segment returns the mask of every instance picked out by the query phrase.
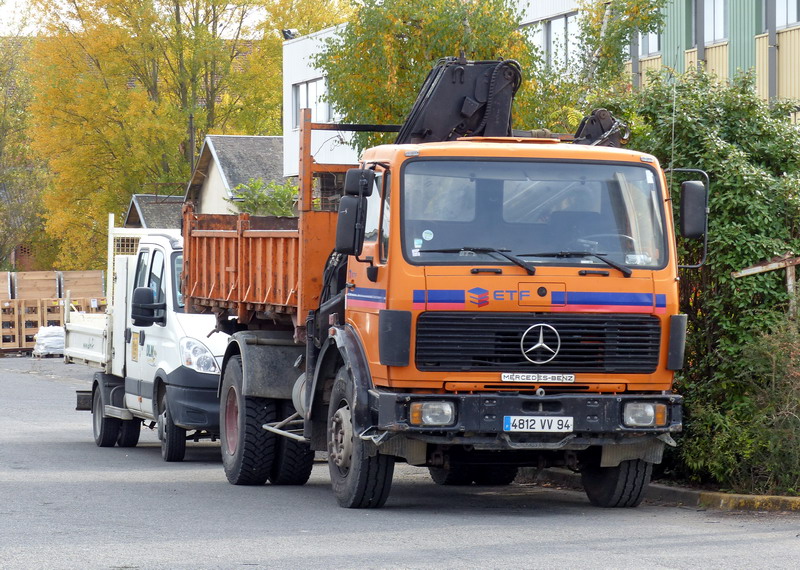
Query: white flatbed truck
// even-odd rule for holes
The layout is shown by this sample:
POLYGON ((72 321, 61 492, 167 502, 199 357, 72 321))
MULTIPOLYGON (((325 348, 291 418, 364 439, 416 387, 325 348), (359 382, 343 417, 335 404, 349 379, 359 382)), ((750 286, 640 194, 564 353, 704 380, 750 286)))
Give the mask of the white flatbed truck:
POLYGON ((68 308, 65 312, 65 362, 82 363, 101 369, 94 375, 92 389, 77 392, 77 409, 92 411, 94 440, 99 447, 133 447, 137 445, 143 424, 158 431, 164 461, 183 461, 187 440, 217 439, 219 432, 218 378, 222 356, 228 341, 228 335, 215 331, 214 315, 189 314, 184 312, 180 278, 183 262, 182 238, 178 230, 134 230, 114 227, 110 222, 109 237, 109 275, 113 276, 107 287, 108 307, 106 313, 82 313, 68 308), (115 255, 120 244, 127 245, 131 254, 115 255))

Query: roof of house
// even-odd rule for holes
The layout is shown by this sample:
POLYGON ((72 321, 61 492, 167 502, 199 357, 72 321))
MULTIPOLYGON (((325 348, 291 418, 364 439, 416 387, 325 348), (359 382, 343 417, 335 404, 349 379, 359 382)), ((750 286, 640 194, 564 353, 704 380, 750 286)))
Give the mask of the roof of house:
POLYGON ((135 228, 144 228, 173 229, 181 227, 182 205, 184 200, 182 196, 169 196, 146 194, 133 194, 126 217, 122 227, 135 228))
POLYGON ((196 199, 212 163, 216 163, 229 198, 233 197, 232 190, 251 179, 261 179, 265 182, 283 182, 283 137, 277 136, 207 135, 184 197, 186 201, 196 199))

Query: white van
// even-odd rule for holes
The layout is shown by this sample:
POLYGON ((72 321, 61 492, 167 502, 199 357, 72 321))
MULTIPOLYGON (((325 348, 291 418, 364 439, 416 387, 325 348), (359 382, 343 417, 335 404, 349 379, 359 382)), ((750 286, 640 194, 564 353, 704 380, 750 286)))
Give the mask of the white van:
POLYGON ((190 314, 185 312, 180 284, 183 256, 182 238, 178 230, 160 230, 134 231, 111 228, 110 241, 136 232, 138 241, 136 255, 113 255, 113 286, 105 315, 67 310, 65 317, 65 362, 80 362, 102 368, 95 375, 91 391, 78 391, 78 410, 92 410, 95 443, 102 447, 134 447, 138 442, 143 422, 152 428, 157 426, 164 461, 183 461, 187 440, 216 439, 219 433, 219 402, 217 393, 220 364, 229 336, 215 330, 215 319, 213 314, 190 314))

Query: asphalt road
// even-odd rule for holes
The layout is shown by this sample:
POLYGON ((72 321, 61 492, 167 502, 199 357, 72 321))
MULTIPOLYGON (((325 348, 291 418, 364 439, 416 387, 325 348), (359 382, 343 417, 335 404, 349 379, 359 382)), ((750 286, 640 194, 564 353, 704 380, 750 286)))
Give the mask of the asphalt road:
POLYGON ((515 484, 503 489, 483 487, 459 488, 434 486, 423 469, 397 466, 392 494, 384 509, 366 511, 339 509, 330 491, 326 464, 316 465, 310 482, 302 487, 233 487, 226 482, 215 443, 189 444, 185 463, 163 463, 155 434, 146 430, 137 449, 97 448, 92 440, 90 412, 76 412, 74 390, 90 387, 91 371, 78 365, 64 365, 60 360, 24 358, 0 358, 0 568, 463 568, 797 568, 800 564, 800 514, 726 513, 646 504, 630 510, 593 509, 581 492, 515 484))

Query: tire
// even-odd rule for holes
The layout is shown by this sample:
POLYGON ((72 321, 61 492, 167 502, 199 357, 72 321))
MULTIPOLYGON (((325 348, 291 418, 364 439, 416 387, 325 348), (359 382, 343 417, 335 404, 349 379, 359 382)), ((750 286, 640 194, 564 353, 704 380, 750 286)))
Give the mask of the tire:
POLYGON ((390 492, 394 467, 394 457, 377 453, 370 457, 368 445, 374 445, 359 438, 354 432, 353 420, 351 412, 354 402, 354 382, 343 366, 338 372, 332 390, 328 414, 327 438, 328 442, 328 463, 333 491, 339 505, 346 508, 378 508, 384 505, 390 492))
POLYGON ((161 450, 163 460, 167 462, 182 462, 185 456, 186 446, 186 430, 175 425, 170 414, 166 393, 165 391, 160 398, 159 411, 160 411, 158 420, 161 427, 159 434, 161 437, 161 450))
POLYGON ((516 478, 518 471, 517 466, 499 465, 478 465, 472 467, 473 478, 476 485, 489 486, 505 486, 511 484, 516 478))
MULTIPOLYGON (((308 480, 312 471, 315 454, 308 444, 285 437, 277 436, 276 451, 269 477, 270 482, 275 485, 304 485, 308 480)), ((286 418, 296 412, 290 400, 278 400, 276 406, 279 411, 278 419, 286 418)))
POLYGON ((231 357, 224 370, 220 404, 220 436, 222 460, 227 480, 234 485, 263 485, 269 477, 276 450, 276 436, 263 429, 263 424, 276 421, 277 413, 275 400, 267 398, 249 397, 243 396, 243 377, 240 355, 231 357))
POLYGON ((138 419, 134 419, 130 420, 123 420, 120 425, 119 432, 117 439, 117 445, 120 447, 135 447, 138 443, 140 437, 142 422, 138 419))
POLYGON ((121 420, 117 418, 107 417, 103 417, 103 408, 100 387, 94 390, 92 406, 93 433, 95 442, 98 447, 112 447, 116 444, 120 429, 121 420))
POLYGON ((467 466, 459 465, 450 468, 432 467, 428 467, 431 478, 435 484, 446 486, 463 486, 470 485, 473 480, 473 473, 467 466))
POLYGON ((581 473, 583 486, 588 498, 592 504, 599 507, 610 508, 637 507, 644 497, 644 492, 651 479, 652 471, 652 464, 641 460, 628 460, 621 462, 617 467, 607 467, 591 466, 583 469, 581 473))

